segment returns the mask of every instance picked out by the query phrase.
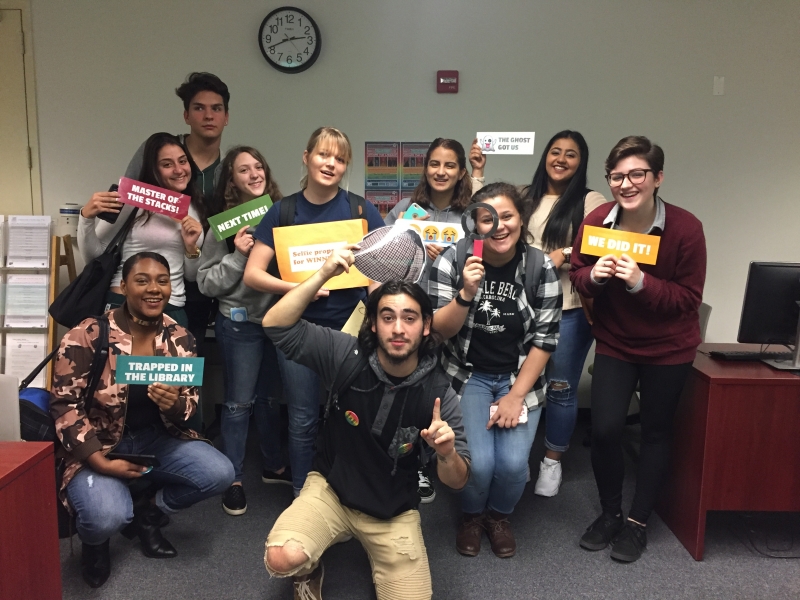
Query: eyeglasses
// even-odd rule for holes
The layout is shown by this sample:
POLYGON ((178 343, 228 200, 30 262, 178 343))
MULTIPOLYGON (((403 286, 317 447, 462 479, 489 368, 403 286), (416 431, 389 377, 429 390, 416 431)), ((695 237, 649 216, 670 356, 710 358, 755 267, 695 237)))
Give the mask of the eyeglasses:
POLYGON ((645 180, 648 172, 654 172, 650 169, 637 169, 627 172, 629 173, 612 173, 606 175, 606 180, 611 187, 618 187, 622 185, 626 177, 628 178, 631 184, 636 185, 643 183, 645 180))

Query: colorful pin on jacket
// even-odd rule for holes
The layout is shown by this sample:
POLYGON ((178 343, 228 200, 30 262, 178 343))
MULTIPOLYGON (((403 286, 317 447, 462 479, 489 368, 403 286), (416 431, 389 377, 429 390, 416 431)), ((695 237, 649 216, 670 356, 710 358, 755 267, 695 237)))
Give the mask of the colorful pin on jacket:
POLYGON ((353 426, 359 426, 359 418, 353 411, 347 410, 349 411, 345 411, 345 417, 348 423, 353 426))

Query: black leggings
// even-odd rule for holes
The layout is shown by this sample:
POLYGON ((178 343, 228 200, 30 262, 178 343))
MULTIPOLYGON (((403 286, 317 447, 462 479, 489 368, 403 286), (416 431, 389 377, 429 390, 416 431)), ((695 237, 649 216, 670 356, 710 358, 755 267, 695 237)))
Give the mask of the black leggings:
POLYGON ((638 382, 640 386, 641 447, 637 472, 635 493, 629 516, 633 520, 645 524, 652 511, 658 494, 668 469, 675 411, 692 363, 673 365, 654 365, 631 363, 603 355, 596 355, 592 383, 591 409, 592 421, 592 464, 603 511, 615 515, 621 514, 624 462, 621 441, 631 398, 638 382))

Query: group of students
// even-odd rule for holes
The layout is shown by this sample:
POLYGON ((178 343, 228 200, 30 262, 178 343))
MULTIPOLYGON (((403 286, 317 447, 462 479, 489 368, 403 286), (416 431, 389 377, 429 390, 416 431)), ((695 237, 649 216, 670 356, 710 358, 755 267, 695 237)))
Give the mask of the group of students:
POLYGON ((130 226, 123 247, 123 262, 107 295, 111 351, 94 399, 83 398, 99 328, 90 318, 64 336, 58 356, 51 404, 66 466, 61 493, 83 543, 83 577, 93 588, 103 584, 111 572, 107 539, 117 531, 139 536, 146 556, 169 557, 177 553, 160 532, 172 512, 219 493, 226 513, 239 516, 247 510, 242 474, 249 419, 253 415, 259 436, 263 482, 292 484, 296 498, 271 531, 264 560, 271 575, 293 576, 301 597, 320 597, 322 552, 331 544, 355 535, 369 551, 378 598, 430 598, 430 577, 416 507, 434 496, 426 465, 434 455, 440 481, 460 491, 461 511, 455 547, 465 557, 478 554, 484 531, 496 556, 513 557, 517 545, 509 520, 530 478, 529 455, 545 401, 545 449, 533 491, 542 496, 556 496, 562 483, 561 459, 576 426, 578 385, 589 348, 598 341, 592 384, 592 460, 602 512, 579 539, 583 549, 600 550, 612 544, 612 558, 634 562, 646 546, 646 524, 668 465, 673 414, 700 339, 698 314, 705 276, 706 249, 701 224, 694 216, 657 196, 663 177, 664 152, 643 136, 624 137, 610 152, 604 166, 614 203, 587 187, 588 146, 579 132, 564 130, 549 139, 530 185, 484 184, 485 157, 474 143, 468 155, 458 141, 437 137, 426 152, 423 176, 411 199, 402 201, 383 219, 372 204, 339 186, 354 156, 347 136, 331 126, 315 130, 301 156, 306 172, 298 192, 283 198, 263 156, 252 147, 236 146, 222 158, 219 141, 228 119, 229 90, 215 75, 194 72, 178 89, 190 135, 153 134, 138 151, 125 175, 193 198, 189 213, 181 222, 155 213, 136 214, 113 191, 96 193, 80 212, 79 247, 86 261, 98 255, 122 227, 130 226), (486 239, 482 255, 460 260, 455 246, 426 245, 427 262, 419 283, 393 282, 363 288, 328 290, 324 283, 353 263, 353 246, 334 252, 316 276, 299 285, 283 281, 274 269, 274 227, 364 218, 369 232, 400 219, 413 201, 424 207, 431 220, 457 222, 471 209, 477 232, 487 234, 495 222, 489 211, 469 204, 491 205, 497 215, 497 230, 486 239), (190 387, 122 385, 113 378, 119 354, 185 356, 197 353, 211 319, 224 361, 225 393, 218 451, 198 439, 198 389, 190 387), (579 251, 584 225, 659 235, 658 264, 639 266, 628 254, 596 257, 579 251), (642 442, 634 500, 627 519, 622 514, 622 434, 629 401, 638 384, 641 397, 642 442), (208 217, 268 193, 275 203, 252 234, 245 227, 221 243, 208 233, 208 217), (288 465, 280 450, 279 380, 289 416, 288 465), (357 339, 339 332, 361 300, 367 313, 357 339), (159 456, 160 465, 151 469, 105 455, 110 451, 159 456), (389 552, 399 527, 420 552, 389 552), (329 393, 322 447, 315 450, 323 388, 329 393), (345 390, 335 390, 344 363, 359 367, 345 390), (123 480, 144 476, 149 486, 134 492, 123 480), (350 513, 355 509, 374 519, 371 530, 350 513), (295 206, 288 222, 281 202, 295 206), (115 223, 97 219, 118 212, 115 223))

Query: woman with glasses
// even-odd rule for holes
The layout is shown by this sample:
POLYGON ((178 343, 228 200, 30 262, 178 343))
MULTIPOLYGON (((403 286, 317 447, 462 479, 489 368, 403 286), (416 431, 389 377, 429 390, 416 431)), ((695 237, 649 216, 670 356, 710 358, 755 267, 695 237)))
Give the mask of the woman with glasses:
POLYGON ((591 326, 583 309, 581 298, 569 280, 570 260, 576 233, 583 219, 596 208, 607 202, 603 195, 587 188, 587 171, 589 152, 585 139, 579 132, 566 130, 555 134, 548 142, 530 185, 521 190, 532 213, 528 226, 534 240, 533 245, 547 253, 558 270, 562 286, 563 300, 559 345, 550 358, 545 372, 547 383, 545 421, 545 457, 541 463, 534 491, 537 495, 551 497, 558 493, 562 479, 561 456, 568 448, 576 424, 578 409, 577 392, 585 360, 593 341, 591 326))
POLYGON ((657 197, 663 178, 664 155, 662 149, 643 136, 629 136, 619 141, 606 160, 607 178, 615 201, 593 211, 582 223, 573 248, 571 279, 580 294, 594 299, 593 333, 597 342, 592 385, 592 463, 603 513, 589 526, 579 542, 586 550, 600 550, 612 544, 611 558, 628 563, 637 560, 647 545, 646 526, 668 468, 674 414, 700 340, 699 315, 706 270, 706 246, 701 222, 690 213, 657 197), (655 264, 638 264, 628 253, 598 257, 581 253, 582 231, 587 225, 660 237, 655 264), (641 446, 634 498, 626 521, 622 515, 622 490, 624 467, 621 440, 629 403, 638 382, 641 391, 641 446))

